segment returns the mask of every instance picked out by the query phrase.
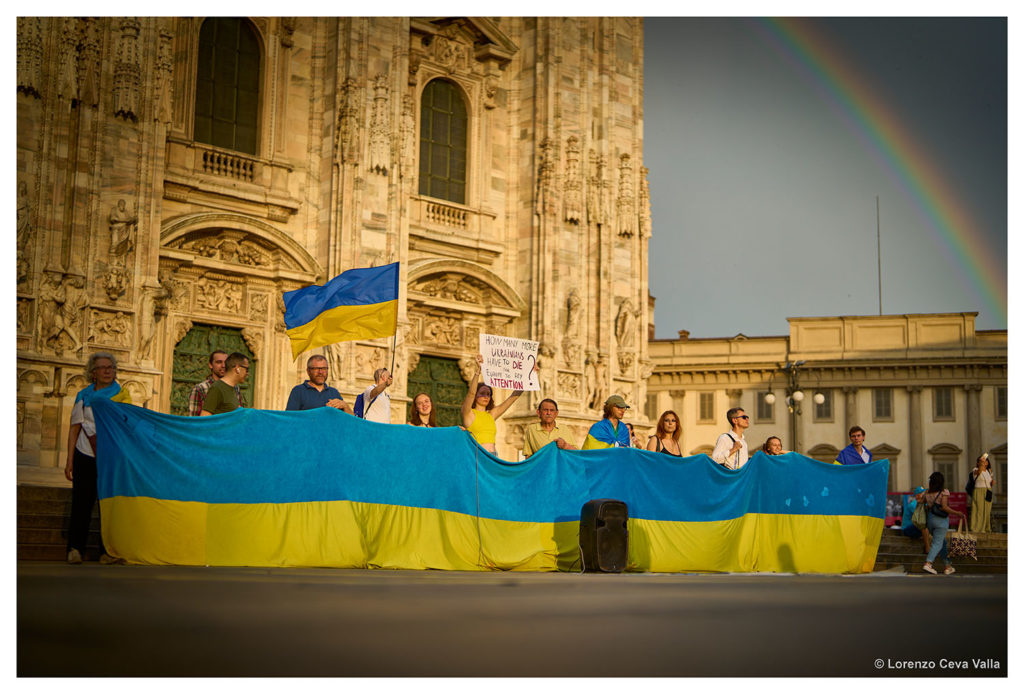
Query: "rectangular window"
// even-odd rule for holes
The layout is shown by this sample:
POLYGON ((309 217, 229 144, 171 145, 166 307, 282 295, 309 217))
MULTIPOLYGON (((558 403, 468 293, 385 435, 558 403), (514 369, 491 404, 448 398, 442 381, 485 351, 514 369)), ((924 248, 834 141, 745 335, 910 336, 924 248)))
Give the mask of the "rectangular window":
POLYGON ((933 419, 936 421, 949 421, 954 420, 954 404, 953 389, 950 387, 937 387, 933 389, 933 419))
POLYGON ((873 421, 893 421, 893 407, 892 403, 893 397, 893 390, 890 388, 875 388, 873 391, 873 421))
POLYGON ((771 423, 774 422, 774 404, 766 402, 765 397, 770 393, 766 392, 759 392, 757 395, 757 422, 771 423))
POLYGON ((944 486, 952 491, 959 491, 959 486, 956 477, 956 461, 948 458, 937 458, 935 461, 935 470, 942 473, 944 478, 945 484, 944 486))
POLYGON ((833 421, 833 391, 830 389, 819 389, 816 394, 820 393, 825 398, 821 404, 814 403, 814 421, 833 421))
POLYGON ((705 392, 699 394, 699 413, 698 418, 700 423, 709 423, 714 422, 714 392, 705 392))
POLYGON ((996 387, 995 392, 996 401, 995 406, 995 419, 1004 421, 1007 419, 1008 401, 1008 390, 1006 386, 999 386, 1001 387, 996 387))
POLYGON ((649 393, 647 396, 647 400, 645 404, 645 412, 648 418, 653 421, 657 421, 660 416, 657 405, 658 403, 658 397, 657 393, 649 393))

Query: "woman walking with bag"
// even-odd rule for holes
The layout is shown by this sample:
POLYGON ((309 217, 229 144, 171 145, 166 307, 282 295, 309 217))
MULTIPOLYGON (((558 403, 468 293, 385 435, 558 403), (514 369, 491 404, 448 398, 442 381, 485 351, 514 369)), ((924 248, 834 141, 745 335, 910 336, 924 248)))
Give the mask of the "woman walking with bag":
POLYGON ((956 571, 949 561, 946 537, 949 527, 949 515, 954 514, 966 519, 966 514, 948 507, 949 490, 944 488, 944 475, 940 472, 934 471, 929 478, 929 489, 924 495, 924 501, 927 511, 927 527, 932 535, 932 543, 922 570, 932 574, 938 574, 931 564, 937 556, 941 556, 945 565, 944 574, 949 575, 956 571))
POLYGON ((974 483, 971 495, 972 502, 970 522, 970 532, 991 532, 991 513, 994 478, 991 473, 991 468, 988 453, 983 453, 977 460, 977 466, 972 470, 971 475, 974 483))

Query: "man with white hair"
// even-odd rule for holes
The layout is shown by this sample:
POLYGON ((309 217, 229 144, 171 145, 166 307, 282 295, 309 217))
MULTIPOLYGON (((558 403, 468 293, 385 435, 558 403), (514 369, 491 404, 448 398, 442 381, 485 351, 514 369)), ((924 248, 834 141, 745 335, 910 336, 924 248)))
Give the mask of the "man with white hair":
POLYGON ((393 379, 387 368, 377 368, 373 374, 374 385, 368 387, 363 394, 363 418, 372 421, 383 423, 391 423, 391 408, 390 397, 386 389, 393 383, 393 379))

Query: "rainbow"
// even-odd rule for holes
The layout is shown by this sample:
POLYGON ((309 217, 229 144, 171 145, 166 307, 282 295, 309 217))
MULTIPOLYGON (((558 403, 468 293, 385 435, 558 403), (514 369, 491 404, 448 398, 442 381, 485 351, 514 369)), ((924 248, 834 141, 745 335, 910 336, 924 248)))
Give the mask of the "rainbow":
POLYGON ((986 240, 966 204, 943 176, 940 168, 915 140, 903 122, 871 88, 862 76, 807 20, 787 18, 756 20, 755 27, 786 60, 811 81, 851 130, 860 138, 925 220, 946 259, 959 275, 962 282, 976 293, 983 309, 1004 326, 1007 320, 1006 262, 986 240))

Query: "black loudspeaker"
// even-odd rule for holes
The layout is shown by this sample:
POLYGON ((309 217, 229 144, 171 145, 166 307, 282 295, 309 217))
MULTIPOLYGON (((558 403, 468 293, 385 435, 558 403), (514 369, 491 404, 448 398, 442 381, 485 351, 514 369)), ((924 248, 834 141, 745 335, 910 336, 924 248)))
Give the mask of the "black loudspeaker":
POLYGON ((625 569, 628 555, 628 532, 627 528, 628 512, 626 502, 610 499, 595 499, 589 501, 582 507, 579 536, 579 540, 583 570, 589 572, 598 572, 620 573, 625 569))

